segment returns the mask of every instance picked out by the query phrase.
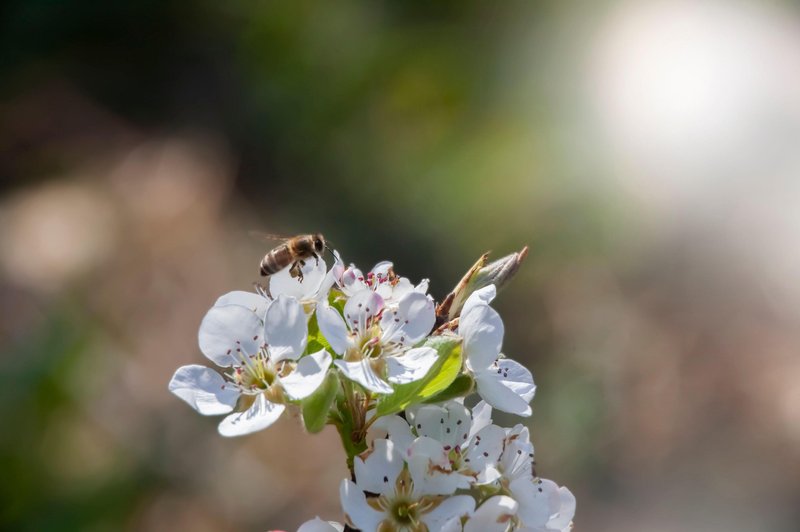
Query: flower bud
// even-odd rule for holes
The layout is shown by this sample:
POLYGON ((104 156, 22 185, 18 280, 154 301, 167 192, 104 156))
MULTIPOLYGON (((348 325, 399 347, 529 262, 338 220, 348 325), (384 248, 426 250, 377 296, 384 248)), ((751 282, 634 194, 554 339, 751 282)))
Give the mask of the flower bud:
POLYGON ((497 260, 487 264, 489 253, 484 253, 462 278, 454 289, 437 308, 436 314, 438 326, 458 317, 467 298, 475 291, 492 284, 499 290, 513 277, 528 254, 528 249, 526 245, 521 251, 512 253, 497 260))

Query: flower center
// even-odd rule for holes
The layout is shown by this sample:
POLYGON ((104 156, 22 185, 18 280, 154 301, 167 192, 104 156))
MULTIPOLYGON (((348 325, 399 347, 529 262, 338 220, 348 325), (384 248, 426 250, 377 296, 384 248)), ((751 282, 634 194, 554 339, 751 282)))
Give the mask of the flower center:
POLYGON ((391 510, 391 513, 395 522, 400 525, 414 525, 418 522, 417 515, 417 505, 405 500, 398 501, 395 501, 395 503, 391 510))
POLYGON ((239 365, 234 365, 230 372, 225 374, 228 380, 244 394, 249 395, 255 395, 265 392, 277 400, 281 394, 278 386, 274 386, 277 377, 287 375, 292 370, 290 363, 283 361, 276 364, 271 361, 265 349, 261 348, 256 355, 246 355, 240 352, 239 365))

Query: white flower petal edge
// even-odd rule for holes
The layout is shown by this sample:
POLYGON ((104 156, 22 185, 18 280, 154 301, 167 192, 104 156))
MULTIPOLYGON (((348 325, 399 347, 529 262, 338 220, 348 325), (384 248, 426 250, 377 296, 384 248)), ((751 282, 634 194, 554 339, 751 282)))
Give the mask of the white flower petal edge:
POLYGON ((481 303, 472 306, 467 313, 461 315, 458 328, 459 333, 463 338, 463 348, 469 367, 474 371, 480 371, 490 366, 497 358, 500 353, 504 334, 504 325, 498 313, 488 305, 481 303))
POLYGON ((571 529, 570 524, 576 512, 576 498, 568 488, 564 487, 558 489, 560 501, 559 509, 556 515, 552 516, 547 524, 548 528, 562 532, 566 532, 571 529))
POLYGON ((473 292, 466 300, 461 310, 461 316, 467 314, 472 307, 477 304, 488 304, 492 302, 496 296, 497 291, 495 285, 492 284, 473 292))
POLYGON ((423 378, 438 359, 438 354, 435 349, 428 347, 412 348, 399 356, 386 357, 387 367, 387 380, 396 384, 402 384, 416 381, 423 378))
POLYGON ((560 496, 557 485, 552 481, 544 479, 536 479, 528 477, 521 477, 512 481, 509 487, 512 495, 519 503, 519 515, 522 521, 526 526, 536 528, 546 528, 551 517, 557 514, 560 508, 560 496))
POLYGON ((388 394, 393 392, 393 388, 376 374, 371 367, 368 360, 366 359, 356 362, 348 362, 341 360, 335 360, 334 363, 348 379, 352 380, 359 383, 367 389, 375 393, 388 394))
POLYGON ((380 417, 373 424, 371 428, 372 432, 368 434, 368 439, 375 440, 382 436, 374 434, 377 432, 385 432, 388 439, 390 439, 401 454, 405 457, 415 438, 407 421, 398 415, 380 417))
POLYGON ((490 497, 472 515, 464 527, 464 532, 505 532, 508 527, 509 521, 516 515, 519 505, 513 498, 502 495, 490 497))
POLYGON ((432 531, 439 530, 447 523, 455 518, 467 517, 474 511, 475 505, 475 501, 471 496, 465 495, 456 495, 443 500, 438 506, 421 516, 421 521, 427 525, 428 529, 432 531))
POLYGON ((188 365, 181 367, 176 371, 169 384, 168 389, 174 394, 183 400, 202 415, 226 414, 232 411, 236 404, 240 392, 235 389, 227 389, 223 377, 212 369, 198 365, 188 365))
POLYGON ((532 410, 529 404, 535 393, 535 386, 532 375, 528 369, 515 361, 507 359, 502 359, 492 366, 482 371, 475 372, 476 386, 478 392, 485 401, 495 408, 510 413, 522 416, 531 416, 532 410))
POLYGON ((232 414, 224 418, 218 427, 219 433, 223 436, 229 437, 249 434, 268 427, 276 421, 284 410, 285 406, 270 402, 266 398, 264 394, 260 394, 255 397, 253 405, 245 411, 232 414))
POLYGON ((237 291, 232 291, 218 298, 214 305, 215 306, 237 305, 245 307, 256 313, 259 317, 263 317, 270 302, 271 301, 259 294, 253 292, 237 291))
POLYGON ((297 299, 280 294, 267 309, 265 319, 264 334, 268 345, 268 349, 271 360, 275 362, 287 359, 296 360, 303 354, 307 341, 307 319, 302 306, 297 299))
POLYGON ((280 382, 286 392, 291 398, 296 400, 303 399, 311 395, 321 385, 332 362, 332 356, 324 349, 315 353, 302 357, 297 364, 296 368, 288 376, 281 378, 280 382))
POLYGON ((348 330, 343 318, 336 309, 332 307, 326 302, 317 306, 316 313, 317 321, 320 331, 336 353, 340 355, 344 354, 347 349, 350 345, 348 330))
POLYGON ((198 334, 198 342, 201 350, 205 356, 220 366, 227 367, 240 361, 242 351, 246 354, 256 353, 263 342, 263 328, 261 318, 250 309, 239 305, 213 306, 207 313, 202 321, 198 334))
POLYGON ((365 531, 373 531, 378 529, 378 525, 384 520, 384 514, 371 507, 367 502, 366 497, 361 488, 348 479, 343 479, 340 485, 340 498, 343 510, 347 521, 352 524, 356 528, 365 531))
POLYGON ((298 528, 297 532, 343 532, 343 525, 335 522, 324 521, 317 516, 315 519, 305 522, 298 528))

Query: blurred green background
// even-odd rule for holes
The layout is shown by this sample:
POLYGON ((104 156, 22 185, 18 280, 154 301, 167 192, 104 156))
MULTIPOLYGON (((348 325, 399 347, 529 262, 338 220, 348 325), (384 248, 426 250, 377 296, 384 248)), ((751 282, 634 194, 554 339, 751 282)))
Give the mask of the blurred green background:
POLYGON ((200 417, 167 392, 166 384, 178 365, 204 362, 195 342, 201 317, 219 294, 252 286, 265 245, 247 235, 250 230, 289 234, 321 230, 344 256, 364 269, 385 258, 413 282, 429 276, 434 297, 441 299, 480 254, 491 249, 496 257, 530 244, 531 254, 515 281, 496 301, 506 323, 505 352, 532 368, 538 387, 531 424, 539 473, 569 486, 578 498, 577 531, 795 531, 800 517, 800 37, 800 12, 789 2, 658 1, 542 2, 419 1, 171 2, 9 0, 0 9, 0 528, 10 530, 291 530, 315 515, 339 521, 338 482, 346 473, 335 431, 308 437, 291 417, 252 437, 229 440, 216 435, 215 420, 200 417))

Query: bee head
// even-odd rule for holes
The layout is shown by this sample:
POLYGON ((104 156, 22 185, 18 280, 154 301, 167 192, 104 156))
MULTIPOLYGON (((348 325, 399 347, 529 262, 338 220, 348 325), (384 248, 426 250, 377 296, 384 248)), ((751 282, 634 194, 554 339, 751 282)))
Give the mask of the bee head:
POLYGON ((316 252, 321 254, 323 252, 325 245, 325 241, 322 235, 318 233, 314 235, 313 240, 313 245, 316 252))

